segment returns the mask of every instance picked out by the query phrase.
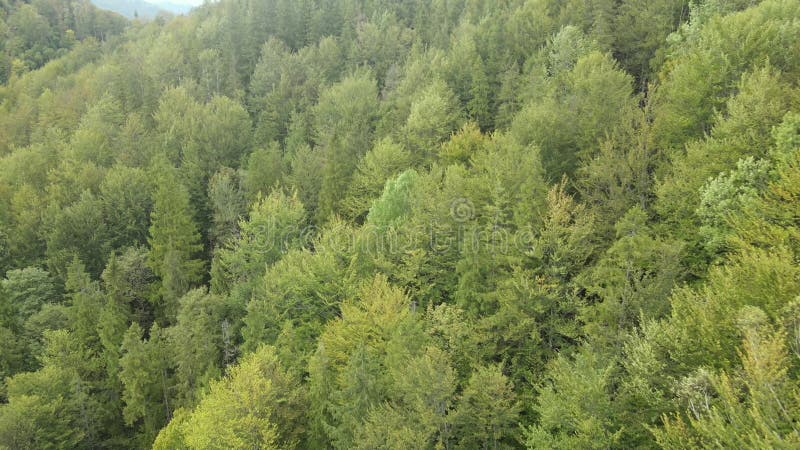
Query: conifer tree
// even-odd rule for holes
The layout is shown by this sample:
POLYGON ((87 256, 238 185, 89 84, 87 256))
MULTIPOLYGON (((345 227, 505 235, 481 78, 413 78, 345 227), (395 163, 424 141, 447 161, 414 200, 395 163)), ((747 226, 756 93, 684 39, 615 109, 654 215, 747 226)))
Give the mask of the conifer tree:
POLYGON ((119 378, 123 386, 122 399, 124 403, 123 416, 126 425, 131 426, 137 423, 139 446, 150 446, 158 432, 171 418, 174 407, 173 383, 168 342, 165 333, 157 324, 153 324, 148 337, 144 341, 142 329, 134 322, 125 334, 122 344, 119 378))
POLYGON ((324 161, 318 213, 318 218, 325 219, 328 215, 339 211, 340 204, 358 161, 369 149, 378 105, 377 100, 377 87, 371 73, 363 72, 346 78, 322 93, 319 102, 314 110, 315 114, 314 127, 317 145, 324 156, 324 161))
POLYGON ((176 300, 202 279, 203 260, 197 258, 203 247, 200 241, 200 235, 194 222, 187 190, 175 177, 174 170, 167 168, 162 171, 159 178, 159 186, 154 195, 148 241, 150 248, 148 263, 156 275, 161 278, 162 315, 171 321, 176 314, 176 300))

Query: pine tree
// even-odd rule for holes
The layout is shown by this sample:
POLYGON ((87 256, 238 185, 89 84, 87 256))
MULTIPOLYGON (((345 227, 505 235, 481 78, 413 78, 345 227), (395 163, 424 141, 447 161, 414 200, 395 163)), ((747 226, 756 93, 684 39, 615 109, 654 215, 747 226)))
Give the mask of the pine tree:
POLYGON ((213 175, 209 183, 208 195, 211 206, 213 227, 209 234, 213 244, 217 246, 222 245, 234 237, 237 231, 238 220, 246 213, 245 196, 242 190, 239 178, 231 168, 222 168, 213 175))
POLYGON ((147 340, 143 340, 142 331, 138 324, 133 323, 123 338, 119 377, 123 386, 122 399, 124 403, 123 418, 127 426, 137 424, 139 445, 149 446, 159 431, 169 420, 174 408, 170 359, 168 342, 164 331, 155 323, 151 329, 147 340))
POLYGON ((220 297, 208 294, 203 287, 189 292, 180 298, 176 324, 168 330, 169 343, 174 356, 176 385, 175 391, 176 405, 191 406, 197 396, 210 382, 221 374, 222 352, 222 325, 225 305, 220 297))
POLYGON ((160 176, 159 186, 154 195, 153 208, 148 242, 151 247, 147 262, 154 272, 162 281, 161 295, 162 301, 161 305, 163 317, 170 321, 176 315, 176 300, 203 279, 203 261, 197 258, 203 247, 200 241, 200 235, 193 220, 188 192, 175 177, 174 170, 165 169, 160 176))
POLYGON ((682 250, 680 243, 663 240, 655 236, 648 225, 646 212, 635 206, 616 224, 617 240, 588 272, 583 274, 579 283, 585 287, 589 296, 597 296, 596 303, 585 308, 582 313, 589 341, 602 348, 619 350, 627 332, 634 329, 639 323, 640 318, 656 319, 664 317, 668 310, 668 298, 673 286, 680 277, 681 271, 679 263, 682 250))
POLYGON ((532 449, 541 448, 564 449, 582 448, 593 449, 601 449, 612 448, 618 445, 620 434, 613 419, 614 411, 610 382, 614 367, 613 360, 602 360, 592 347, 583 347, 572 361, 560 354, 551 364, 545 381, 540 388, 540 392, 535 409, 539 418, 538 424, 530 428, 527 433, 527 448, 532 449))
POLYGON ((369 71, 350 76, 321 94, 319 102, 314 110, 315 115, 314 126, 316 137, 316 143, 324 156, 324 162, 318 212, 318 218, 324 220, 332 213, 339 212, 340 204, 358 161, 369 149, 378 107, 377 85, 369 71))

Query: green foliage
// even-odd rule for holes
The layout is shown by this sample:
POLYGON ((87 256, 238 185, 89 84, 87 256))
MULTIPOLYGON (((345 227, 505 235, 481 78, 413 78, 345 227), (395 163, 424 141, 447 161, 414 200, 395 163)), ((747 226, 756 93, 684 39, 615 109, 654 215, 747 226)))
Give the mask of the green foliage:
POLYGON ((249 201, 255 201, 259 194, 266 195, 279 183, 284 172, 284 163, 279 145, 273 142, 267 149, 256 149, 248 157, 243 180, 243 186, 249 201))
POLYGON ((646 213, 639 208, 632 208, 616 225, 617 239, 585 277, 583 283, 589 294, 597 296, 597 303, 586 307, 583 313, 588 335, 593 342, 602 342, 602 347, 607 348, 619 347, 627 332, 638 327, 640 318, 656 319, 666 316, 669 307, 668 298, 673 285, 680 275, 680 262, 681 245, 675 242, 665 241, 654 236, 647 223, 646 213))
MULTIPOLYGON (((341 317, 329 323, 320 337, 316 352, 309 362, 311 407, 314 412, 313 435, 316 442, 330 441, 336 448, 350 448, 356 444, 356 438, 363 421, 370 415, 372 410, 391 398, 389 387, 392 380, 390 367, 394 364, 402 364, 398 359, 421 352, 424 338, 419 322, 411 310, 407 297, 399 290, 389 285, 385 278, 377 277, 366 284, 358 295, 358 301, 348 300, 343 303, 341 317)), ((368 436, 376 430, 363 430, 368 436)))
POLYGON ((249 301, 260 282, 265 270, 280 259, 287 251, 303 247, 305 238, 306 213, 296 194, 288 195, 280 189, 275 189, 266 197, 258 199, 253 205, 247 220, 240 220, 238 227, 238 236, 217 251, 212 268, 212 287, 219 292, 230 292, 235 301, 243 307, 249 301))
POLYGON ((411 165, 411 155, 404 147, 387 138, 380 141, 359 161, 350 184, 347 197, 343 202, 343 214, 354 219, 362 219, 368 213, 373 201, 380 196, 386 182, 411 165))
POLYGON ((654 430, 657 441, 664 448, 683 448, 687 445, 701 447, 718 446, 752 448, 788 448, 796 446, 800 437, 793 424, 800 413, 797 385, 789 377, 789 358, 786 347, 786 336, 782 330, 773 330, 764 312, 754 306, 741 309, 738 320, 743 336, 741 356, 743 373, 735 375, 725 373, 705 377, 705 385, 693 386, 697 394, 706 396, 705 402, 700 402, 686 421, 680 417, 666 418, 664 430, 654 430))
POLYGON ((763 160, 756 161, 751 157, 738 161, 736 170, 726 173, 722 173, 715 178, 706 183, 701 192, 700 204, 696 212, 702 224, 700 232, 705 241, 704 245, 709 253, 714 254, 720 253, 726 246, 726 241, 731 232, 729 224, 741 213, 747 203, 752 201, 762 192, 766 189, 769 179, 769 163, 763 160))
POLYGON ((71 48, 87 38, 102 38, 122 32, 128 23, 116 14, 96 8, 87 1, 80 1, 68 7, 52 1, 42 1, 30 3, 11 1, 0 4, 0 35, 3 41, 0 47, 0 84, 4 84, 13 76, 22 76, 26 71, 38 69, 50 60, 63 56, 71 48))
MULTIPOLYGON (((529 102, 516 117, 510 131, 520 143, 538 145, 542 151, 542 161, 549 177, 557 180, 564 174, 572 174, 581 159, 589 159, 595 154, 601 138, 614 132, 626 122, 636 102, 633 94, 631 77, 618 68, 617 64, 610 56, 597 52, 591 52, 581 56, 572 64, 573 55, 550 54, 552 73, 537 86, 536 98, 529 102)), ((573 42, 568 42, 570 51, 581 47, 573 42)))
POLYGON ((368 214, 366 222, 380 230, 383 230, 401 221, 410 208, 410 192, 413 188, 417 176, 417 172, 411 169, 400 174, 396 179, 388 180, 381 197, 374 202, 368 214))
POLYGON ((314 109, 314 124, 315 142, 324 158, 320 196, 318 210, 318 218, 324 219, 331 214, 339 211, 341 201, 358 161, 369 149, 378 108, 377 87, 370 72, 361 72, 346 78, 323 92, 320 96, 319 102, 314 109))
POLYGON ((614 422, 614 403, 611 394, 611 379, 613 371, 613 361, 604 361, 589 347, 583 347, 573 361, 560 355, 552 362, 547 379, 542 385, 536 410, 540 418, 538 424, 527 431, 527 447, 532 449, 541 448, 565 449, 580 448, 600 449, 617 447, 619 434, 614 422))
POLYGON ((136 245, 144 245, 147 241, 147 229, 153 205, 152 199, 153 183, 144 169, 115 166, 107 172, 100 187, 99 199, 102 206, 102 212, 109 236, 110 245, 115 249, 136 245))
POLYGON ((31 267, 25 269, 9 271, 1 282, 5 296, 5 300, 10 307, 14 309, 13 315, 22 320, 26 319, 39 310, 44 304, 57 301, 59 292, 55 283, 48 272, 37 268, 31 267))
POLYGON ((30 449, 51 448, 56 449, 77 448, 85 437, 77 422, 79 405, 76 401, 70 387, 73 383, 72 374, 51 366, 40 371, 17 376, 9 380, 7 391, 9 402, 0 407, 0 444, 7 448, 30 449))
MULTIPOLYGON (((708 129, 717 111, 724 110, 724 105, 731 94, 735 92, 742 74, 762 66, 768 61, 770 65, 786 75, 797 71, 797 60, 787 52, 800 29, 791 18, 797 14, 799 5, 792 1, 761 1, 757 6, 729 15, 713 14, 700 25, 696 35, 678 47, 673 58, 667 60, 660 76, 662 82, 654 94, 653 102, 657 107, 654 112, 653 141, 659 148, 678 149, 691 139, 698 138, 708 129)), ((711 2, 716 5, 722 5, 720 13, 725 12, 728 2, 711 2)), ((748 2, 730 2, 734 7, 748 2)))
POLYGON ((123 386, 122 397, 124 404, 122 412, 125 423, 129 426, 139 423, 138 429, 141 434, 137 437, 141 446, 148 446, 171 417, 173 409, 173 395, 170 391, 173 381, 170 373, 169 346, 165 332, 156 324, 151 328, 147 340, 142 340, 142 331, 138 324, 134 323, 125 334, 122 344, 119 378, 123 386))
POLYGON ((260 280, 261 284, 253 294, 247 306, 243 333, 246 349, 253 350, 263 343, 271 344, 284 341, 286 348, 291 350, 296 363, 302 363, 314 347, 315 338, 321 333, 325 323, 337 315, 339 303, 348 290, 348 285, 343 268, 332 253, 312 253, 307 250, 291 250, 265 272, 260 280))
POLYGON ((464 0, 225 0, 203 4, 184 16, 127 22, 95 9, 83 0, 0 0, 0 408, 0 448, 393 448, 797 448, 800 298, 800 154, 798 1, 464 0))
POLYGON ((452 420, 458 437, 458 445, 464 448, 508 448, 514 445, 517 432, 517 423, 520 406, 516 401, 513 386, 502 372, 498 366, 492 367, 479 367, 470 378, 460 398, 452 420))
POLYGON ((743 76, 737 94, 727 102, 727 115, 717 114, 715 126, 707 138, 687 145, 685 154, 675 158, 671 177, 665 180, 658 189, 659 201, 658 210, 674 220, 689 220, 693 211, 699 204, 700 190, 708 179, 724 171, 735 169, 737 161, 751 156, 763 157, 773 145, 771 129, 783 119, 789 105, 789 88, 779 79, 779 75, 768 67, 743 76))
POLYGON ((8 348, 4 350, 0 364, 4 377, 28 370, 34 370, 38 365, 37 358, 41 349, 42 333, 48 326, 38 326, 46 310, 60 302, 60 294, 56 284, 48 272, 33 267, 24 269, 8 271, 5 279, 0 280, 0 312, 2 318, 0 325, 4 337, 8 343, 8 348))
POLYGON ((281 366, 273 348, 264 346, 244 359, 223 379, 213 382, 209 391, 202 399, 194 410, 177 412, 170 425, 161 432, 155 442, 153 449, 189 448, 194 449, 245 449, 258 448, 263 449, 294 448, 300 444, 298 438, 302 432, 302 415, 305 405, 297 380, 281 366))
POLYGON ((162 306, 166 317, 175 317, 174 302, 203 278, 202 272, 204 261, 196 258, 202 247, 199 233, 193 219, 187 190, 175 177, 175 171, 168 167, 160 177, 159 186, 154 194, 148 241, 150 248, 148 259, 149 266, 162 281, 162 306))
POLYGON ((461 116, 456 100, 445 84, 440 81, 436 81, 426 88, 421 90, 412 103, 409 114, 402 133, 412 154, 413 160, 418 163, 426 163, 430 161, 436 148, 454 131, 460 126, 461 116))
POLYGON ((63 278, 69 264, 74 258, 88 262, 90 272, 95 275, 99 274, 104 266, 106 257, 109 251, 108 245, 109 241, 107 225, 102 215, 103 211, 102 204, 90 191, 84 191, 77 202, 59 211, 53 213, 49 226, 53 230, 48 234, 46 256, 48 266, 51 272, 63 278))
POLYGON ((231 168, 222 168, 213 175, 209 183, 208 196, 213 211, 211 237, 213 242, 222 244, 233 238, 237 230, 237 223, 245 212, 245 200, 237 174, 231 168))
POLYGON ((208 294, 201 288, 190 291, 179 300, 177 319, 175 326, 169 329, 169 339, 174 357, 172 359, 176 366, 175 372, 176 384, 175 390, 180 404, 191 405, 194 395, 202 390, 211 380, 219 377, 222 360, 224 303, 220 297, 208 294))

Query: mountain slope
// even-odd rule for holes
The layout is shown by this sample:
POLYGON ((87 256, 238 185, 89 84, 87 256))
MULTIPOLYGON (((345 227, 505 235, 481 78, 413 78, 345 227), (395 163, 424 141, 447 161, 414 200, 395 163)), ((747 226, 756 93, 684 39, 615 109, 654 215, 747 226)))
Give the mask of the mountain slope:
POLYGON ((32 41, 5 54, 33 61, 42 48, 57 49, 34 67, 16 71, 0 91, 0 448, 469 449, 800 448, 800 443, 800 164, 800 0, 508 0, 226 0, 206 3, 184 16, 125 22, 122 32, 110 33, 106 14, 84 4, 37 0, 3 15, 4 33, 32 41), (82 37, 62 46, 70 30, 82 37))

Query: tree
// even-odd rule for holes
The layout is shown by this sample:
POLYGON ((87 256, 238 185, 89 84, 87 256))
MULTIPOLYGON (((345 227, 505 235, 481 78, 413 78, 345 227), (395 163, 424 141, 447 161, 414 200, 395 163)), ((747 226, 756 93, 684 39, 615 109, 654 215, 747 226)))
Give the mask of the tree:
POLYGON ((425 89, 421 89, 414 99, 402 133, 405 141, 412 154, 413 161, 418 164, 429 164, 438 151, 439 145, 449 137, 461 124, 461 114, 458 103, 453 94, 444 82, 436 80, 425 89))
POLYGON ((134 318, 132 305, 133 300, 130 296, 130 292, 126 289, 125 256, 121 258, 113 253, 101 277, 105 297, 97 318, 96 328, 101 348, 101 357, 105 366, 109 382, 120 393, 121 387, 118 376, 120 365, 121 349, 125 333, 134 318))
POLYGON ((242 183, 249 203, 256 201, 259 195, 266 195, 279 184, 286 171, 282 152, 280 146, 276 142, 272 142, 267 148, 260 148, 255 150, 248 156, 242 183))
POLYGON ((343 214, 347 217, 358 220, 363 219, 368 212, 372 203, 381 193, 388 180, 411 166, 411 155, 406 149, 389 138, 385 138, 379 142, 359 161, 347 192, 347 198, 342 202, 343 214))
POLYGON ((234 238, 237 231, 237 224, 246 211, 245 196, 241 186, 240 177, 231 168, 222 168, 213 175, 210 181, 208 196, 211 204, 212 214, 212 229, 210 233, 212 241, 215 245, 221 245, 234 238))
POLYGON ((243 359, 227 376, 212 383, 209 391, 200 401, 195 409, 176 414, 172 421, 159 435, 154 444, 154 449, 190 448, 203 449, 263 449, 294 448, 302 444, 304 401, 297 380, 281 366, 273 348, 265 346, 243 359))
POLYGON ((473 156, 484 150, 487 143, 487 137, 482 134, 476 123, 472 122, 467 122, 455 133, 451 136, 449 140, 443 143, 439 152, 439 158, 442 163, 446 164, 457 163, 468 164, 473 156))
POLYGON ((679 24, 687 13, 688 6, 686 0, 663 0, 652 2, 642 5, 629 0, 624 0, 618 7, 617 15, 613 19, 615 53, 625 69, 636 77, 641 86, 645 87, 651 76, 659 67, 662 55, 657 54, 669 34, 676 30, 679 24))
MULTIPOLYGON (((345 270, 332 252, 311 253, 308 249, 296 249, 288 252, 275 264, 265 271, 259 287, 253 294, 247 306, 243 332, 245 350, 252 350, 263 344, 281 343, 278 349, 289 351, 294 359, 291 363, 302 367, 315 346, 317 338, 323 330, 326 323, 338 314, 339 304, 350 289, 345 270)), ((284 360, 287 367, 291 362, 284 360)))
POLYGON ((315 212, 317 211, 322 187, 322 176, 325 165, 324 156, 323 152, 318 149, 313 149, 307 144, 301 144, 290 158, 290 163, 291 169, 286 181, 288 186, 297 191, 299 198, 305 207, 310 216, 316 218, 315 212))
POLYGON ((183 146, 182 159, 182 170, 197 170, 203 181, 207 181, 219 166, 237 168, 240 162, 250 149, 252 134, 252 124, 246 111, 240 103, 227 97, 218 96, 211 99, 193 119, 188 137, 189 141, 183 146))
POLYGON ((173 411, 173 382, 170 372, 171 367, 168 340, 165 332, 157 324, 153 324, 147 340, 143 340, 142 331, 138 324, 134 322, 125 334, 122 345, 119 378, 123 386, 122 399, 124 403, 123 416, 126 425, 131 426, 136 424, 139 431, 137 438, 141 446, 150 446, 158 432, 169 420, 173 411))
POLYGON ((614 403, 612 396, 610 383, 614 365, 613 361, 602 361, 593 348, 583 346, 573 361, 561 355, 552 361, 546 380, 540 388, 540 395, 535 409, 539 417, 538 424, 527 430, 527 447, 531 449, 542 448, 564 449, 581 448, 603 449, 618 446, 620 433, 614 420, 614 403))
POLYGON ((75 258, 67 270, 66 281, 65 285, 68 302, 68 314, 70 326, 70 330, 77 341, 87 348, 94 350, 99 349, 100 345, 99 338, 97 334, 97 326, 100 312, 104 302, 103 296, 98 282, 93 280, 81 261, 75 258))
POLYGON ((303 247, 306 238, 305 231, 306 213, 296 194, 287 195, 282 189, 275 189, 266 197, 259 197, 252 207, 247 220, 240 220, 238 237, 219 249, 216 253, 212 269, 213 274, 212 283, 213 289, 219 292, 230 292, 237 303, 244 307, 256 289, 256 285, 268 267, 280 260, 283 255, 290 250, 303 247))
POLYGON ((630 209, 635 206, 646 210, 651 207, 656 186, 655 173, 663 166, 666 155, 653 147, 648 140, 650 125, 647 119, 647 110, 633 112, 630 123, 623 123, 618 132, 601 140, 597 153, 584 161, 577 172, 576 187, 584 201, 597 217, 599 232, 611 239, 613 235, 613 225, 630 209))
POLYGON ((0 405, 0 444, 7 448, 22 449, 57 448, 76 448, 84 443, 85 436, 77 421, 77 406, 74 402, 70 386, 74 383, 73 374, 51 366, 39 371, 19 375, 10 379, 7 388, 8 403, 0 405))
POLYGON ((792 27, 784 28, 787 19, 797 12, 797 5, 779 2, 762 3, 740 12, 722 15, 741 6, 749 6, 749 1, 737 2, 713 2, 710 13, 699 15, 697 35, 677 39, 680 44, 670 51, 670 56, 665 62, 660 77, 664 80, 652 95, 652 105, 658 105, 654 111, 652 141, 656 147, 673 151, 680 150, 688 141, 701 138, 714 121, 716 115, 725 110, 725 104, 738 85, 744 73, 753 72, 767 61, 771 66, 784 72, 793 72, 797 69, 796 62, 779 43, 792 38, 800 31, 792 27))
POLYGON ((403 219, 409 209, 411 197, 410 192, 413 188, 418 175, 412 168, 400 174, 397 178, 387 181, 383 193, 380 198, 375 201, 370 209, 367 219, 367 223, 382 231, 389 227, 395 225, 403 219))
MULTIPOLYGON (((773 145, 771 129, 780 123, 788 109, 787 98, 788 86, 781 81, 778 75, 770 66, 744 75, 738 86, 738 93, 729 99, 726 105, 726 114, 718 114, 710 134, 707 138, 687 144, 686 153, 675 157, 671 174, 657 188, 658 198, 655 205, 658 212, 669 219, 691 245, 698 246, 699 221, 695 213, 701 202, 701 191, 708 180, 724 172, 736 169, 737 161, 749 157, 764 157, 773 145)), ((708 257, 703 250, 699 249, 693 253, 701 271, 708 257)))
POLYGON ((46 271, 35 267, 24 268, 9 271, 0 283, 5 291, 8 304, 13 309, 13 315, 23 321, 35 313, 46 303, 56 303, 59 299, 59 293, 56 285, 50 274, 46 271))
POLYGON ((721 173, 715 178, 707 182, 701 191, 700 204, 695 213, 702 224, 699 233, 704 241, 703 245, 708 254, 714 256, 725 252, 729 246, 728 240, 732 232, 730 224, 736 221, 748 204, 755 200, 761 192, 766 191, 770 177, 770 163, 766 160, 755 160, 752 156, 739 161, 735 170, 721 173))
POLYGON ((542 152, 542 162, 549 177, 556 180, 564 174, 570 175, 577 167, 579 161, 589 159, 596 153, 600 139, 626 124, 635 105, 631 77, 617 67, 617 63, 609 56, 595 51, 580 56, 572 67, 570 57, 565 63, 558 58, 554 63, 562 71, 566 65, 567 71, 551 75, 538 87, 543 91, 516 116, 511 127, 512 134, 523 145, 533 144, 539 146, 542 152))
POLYGON ((202 287, 188 292, 180 299, 176 324, 167 331, 172 352, 176 378, 175 396, 178 405, 189 406, 193 405, 195 397, 208 385, 209 381, 219 377, 221 373, 222 360, 224 304, 222 298, 207 293, 202 287))
POLYGON ((400 290, 389 285, 384 277, 379 276, 364 285, 355 301, 345 301, 342 305, 342 315, 328 324, 320 337, 316 352, 309 362, 310 386, 310 398, 314 421, 312 428, 314 442, 331 442, 336 448, 350 448, 357 444, 357 431, 372 410, 390 398, 391 392, 389 388, 391 381, 387 374, 387 366, 409 354, 413 355, 420 352, 424 340, 419 323, 408 304, 408 299, 400 290))
POLYGON ((177 299, 202 279, 203 261, 195 258, 203 248, 200 242, 200 235, 193 220, 187 189, 175 178, 174 170, 166 169, 160 176, 159 186, 154 194, 148 242, 151 247, 147 262, 155 274, 161 278, 162 284, 161 290, 163 317, 170 319, 175 317, 177 299))
POLYGON ((627 332, 633 330, 639 323, 640 318, 656 319, 666 316, 669 307, 668 298, 674 283, 681 278, 680 263, 681 243, 666 241, 655 236, 648 225, 646 212, 635 206, 616 224, 617 240, 605 253, 603 257, 586 273, 582 274, 580 283, 585 287, 589 296, 597 296, 596 303, 586 307, 582 314, 589 340, 604 349, 620 348, 627 332))
POLYGON ((512 385, 497 365, 487 367, 478 367, 470 378, 469 382, 460 397, 453 419, 458 445, 465 448, 511 448, 515 439, 515 434, 520 407, 515 398, 512 385))
POLYGON ((102 206, 102 214, 107 225, 110 246, 114 249, 120 249, 128 246, 143 245, 147 242, 147 229, 153 204, 153 196, 154 186, 146 171, 142 169, 123 166, 113 166, 106 174, 100 187, 99 200, 102 206))
POLYGON ((18 372, 35 369, 38 365, 37 358, 41 349, 42 328, 33 326, 39 313, 50 305, 57 305, 61 299, 60 293, 54 281, 49 273, 41 269, 31 268, 11 270, 6 274, 6 278, 0 281, 0 326, 4 336, 8 338, 8 347, 3 353, 1 365, 5 376, 10 376, 18 372))
POLYGON ((786 337, 783 330, 772 329, 764 312, 757 308, 749 307, 740 311, 738 319, 744 335, 740 356, 743 368, 742 373, 737 375, 725 373, 708 377, 707 382, 712 392, 706 394, 706 401, 691 410, 687 421, 679 416, 665 417, 665 429, 654 431, 658 444, 665 448, 684 448, 688 445, 697 446, 717 445, 756 448, 781 447, 791 447, 800 443, 800 436, 793 424, 800 413, 797 388, 790 376, 787 350, 785 346, 786 337))
POLYGON ((107 93, 83 115, 79 125, 72 137, 66 150, 72 160, 83 162, 91 162, 104 167, 110 166, 117 157, 115 153, 119 146, 119 133, 124 121, 122 106, 119 101, 107 93))
POLYGON ((96 276, 101 272, 110 249, 110 245, 107 225, 103 217, 102 203, 95 195, 88 191, 84 191, 77 202, 53 214, 47 236, 47 248, 46 252, 48 266, 51 272, 64 279, 69 265, 75 257, 86 262, 89 272, 96 276))
POLYGON ((370 148, 375 119, 378 109, 377 86, 370 72, 362 72, 348 77, 323 92, 314 110, 314 122, 315 142, 324 156, 324 162, 317 218, 324 219, 329 215, 339 211, 341 202, 358 161, 370 148))
POLYGON ((85 346, 75 334, 67 330, 45 332, 43 349, 41 357, 42 368, 36 371, 19 374, 7 380, 7 390, 9 402, 0 413, 0 442, 13 448, 91 448, 115 435, 119 436, 121 432, 113 415, 103 408, 109 405, 99 382, 99 367, 92 351, 85 346), (19 407, 29 414, 20 414, 19 407))

